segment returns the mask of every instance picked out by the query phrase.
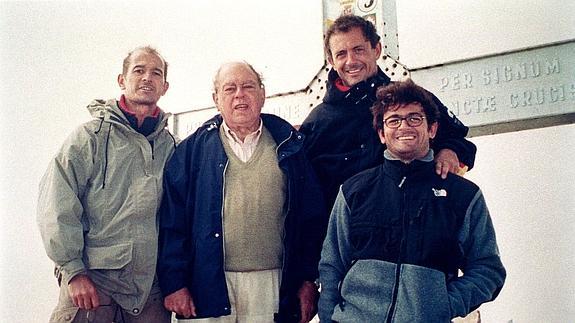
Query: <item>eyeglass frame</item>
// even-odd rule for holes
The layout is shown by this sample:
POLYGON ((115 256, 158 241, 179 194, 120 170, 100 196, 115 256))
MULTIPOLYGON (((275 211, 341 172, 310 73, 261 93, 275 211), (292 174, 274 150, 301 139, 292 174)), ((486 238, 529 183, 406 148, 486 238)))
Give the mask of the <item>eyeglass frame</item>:
POLYGON ((422 125, 424 120, 426 119, 426 117, 417 112, 413 112, 404 117, 396 116, 398 115, 393 115, 385 119, 383 119, 383 124, 387 127, 391 129, 395 129, 399 128, 404 120, 407 122, 407 125, 414 128, 422 125), (413 123, 409 121, 409 118, 414 118, 412 117, 417 117, 421 118, 421 119, 420 123, 415 124, 411 124, 413 123), (387 121, 391 119, 398 119, 399 123, 395 126, 390 126, 387 121))

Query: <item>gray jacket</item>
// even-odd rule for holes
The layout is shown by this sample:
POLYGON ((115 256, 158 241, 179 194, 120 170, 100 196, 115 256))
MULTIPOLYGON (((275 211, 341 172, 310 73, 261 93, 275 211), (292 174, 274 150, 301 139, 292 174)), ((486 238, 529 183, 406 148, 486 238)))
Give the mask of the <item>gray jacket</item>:
POLYGON ((96 99, 87 107, 94 119, 78 127, 66 140, 60 150, 51 161, 40 183, 37 219, 46 251, 62 274, 62 284, 67 285, 71 278, 81 273, 88 274, 98 289, 110 296, 125 309, 138 313, 143 308, 154 280, 157 256, 158 224, 156 216, 162 194, 163 167, 175 148, 175 141, 166 128, 169 114, 161 112, 157 127, 149 136, 145 137, 132 128, 114 99, 106 101, 96 99))

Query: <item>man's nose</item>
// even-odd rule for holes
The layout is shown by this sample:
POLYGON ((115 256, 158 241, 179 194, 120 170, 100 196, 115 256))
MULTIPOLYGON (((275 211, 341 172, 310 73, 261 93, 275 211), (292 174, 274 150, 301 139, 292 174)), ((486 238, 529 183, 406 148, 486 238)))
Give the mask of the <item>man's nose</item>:
POLYGON ((350 51, 347 56, 346 63, 347 64, 351 64, 356 62, 357 61, 357 57, 355 53, 352 51, 350 51))
POLYGON ((149 72, 144 72, 142 78, 144 81, 149 80, 153 79, 152 78, 152 74, 153 72, 151 71, 147 71, 149 72))
POLYGON ((408 118, 400 118, 400 123, 398 127, 398 129, 401 128, 410 128, 412 127, 408 124, 407 119, 408 118))
POLYGON ((245 93, 246 90, 244 89, 240 86, 238 86, 235 91, 234 96, 238 97, 242 97, 245 93))

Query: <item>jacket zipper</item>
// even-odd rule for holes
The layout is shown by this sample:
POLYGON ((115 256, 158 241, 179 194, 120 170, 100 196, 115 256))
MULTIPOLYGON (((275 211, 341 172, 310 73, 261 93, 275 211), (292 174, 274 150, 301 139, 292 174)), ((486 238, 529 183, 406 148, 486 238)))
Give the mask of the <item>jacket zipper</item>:
POLYGON ((391 323, 393 318, 394 313, 396 306, 398 294, 400 278, 402 263, 402 257, 404 245, 406 242, 406 220, 408 217, 405 211, 407 202, 407 194, 406 189, 403 188, 406 179, 405 175, 398 186, 403 192, 403 199, 401 207, 402 225, 402 235, 400 244, 398 257, 396 266, 395 281, 394 287, 392 295, 391 304, 386 321, 386 323, 391 323))
POLYGON ((224 231, 225 233, 224 222, 224 214, 225 192, 225 176, 229 161, 228 162, 227 160, 222 173, 222 199, 221 214, 221 222, 222 232, 220 233, 222 238, 222 245, 223 259, 223 263, 224 275, 225 273, 225 262, 226 258, 225 247, 225 236, 224 231))
MULTIPOLYGON (((280 277, 283 278, 283 274, 287 256, 287 252, 285 246, 285 240, 287 229, 287 222, 291 207, 291 179, 288 173, 287 178, 287 197, 286 195, 287 202, 287 206, 284 221, 284 226, 282 236, 282 260, 281 273, 280 277)), ((284 140, 276 147, 276 154, 279 158, 279 151, 281 146, 292 138, 293 131, 290 131, 290 135, 284 140)), ((280 280, 280 287, 281 285, 281 278, 280 280)), ((278 162, 279 165, 279 159, 278 162)))

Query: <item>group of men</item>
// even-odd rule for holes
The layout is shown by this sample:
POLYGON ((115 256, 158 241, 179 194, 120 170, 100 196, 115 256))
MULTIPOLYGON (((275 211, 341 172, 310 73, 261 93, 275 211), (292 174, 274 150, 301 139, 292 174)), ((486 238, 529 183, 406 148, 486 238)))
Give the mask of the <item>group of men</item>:
POLYGON ((410 81, 392 82, 376 65, 382 51, 379 37, 371 22, 350 14, 337 19, 326 32, 325 53, 332 66, 323 103, 314 109, 298 130, 278 116, 260 113, 265 101, 265 88, 259 73, 246 61, 222 64, 214 78, 213 99, 219 113, 179 143, 166 129, 167 115, 156 104, 168 89, 166 61, 153 47, 136 48, 124 60, 118 83, 123 93, 119 100, 95 100, 88 108, 94 119, 75 129, 54 158, 41 181, 37 220, 48 256, 55 262, 61 296, 49 322, 170 322, 173 311, 180 320, 193 319, 202 322, 309 322, 318 311, 321 322, 449 322, 452 318, 465 315, 498 295, 505 278, 492 223, 479 187, 455 174, 462 166, 472 168, 476 147, 465 139, 467 128, 432 94, 410 81))

